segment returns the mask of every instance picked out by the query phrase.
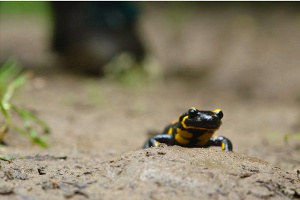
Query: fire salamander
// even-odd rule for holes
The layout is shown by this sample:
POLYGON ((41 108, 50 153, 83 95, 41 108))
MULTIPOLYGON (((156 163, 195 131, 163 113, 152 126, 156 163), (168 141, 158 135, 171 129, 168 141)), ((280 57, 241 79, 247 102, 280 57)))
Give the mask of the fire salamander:
POLYGON ((174 122, 166 127, 162 134, 158 134, 146 141, 143 148, 146 148, 158 146, 159 143, 164 143, 168 145, 178 145, 184 147, 188 147, 192 148, 195 147, 199 147, 220 146, 223 150, 228 151, 232 151, 233 147, 231 141, 225 137, 221 136, 213 136, 216 130, 218 130, 222 123, 223 113, 221 109, 216 109, 212 111, 205 111, 199 110, 192 106, 188 111, 182 114, 179 118, 179 120, 174 122))

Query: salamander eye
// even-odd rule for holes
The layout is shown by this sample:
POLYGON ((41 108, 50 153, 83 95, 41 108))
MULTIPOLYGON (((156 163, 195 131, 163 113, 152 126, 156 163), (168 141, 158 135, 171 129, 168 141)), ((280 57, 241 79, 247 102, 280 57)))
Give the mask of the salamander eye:
POLYGON ((190 110, 189 108, 188 114, 190 118, 193 118, 197 116, 197 110, 195 108, 191 108, 190 110))
POLYGON ((213 112, 217 115, 219 119, 222 119, 223 117, 223 113, 221 109, 215 109, 213 112))

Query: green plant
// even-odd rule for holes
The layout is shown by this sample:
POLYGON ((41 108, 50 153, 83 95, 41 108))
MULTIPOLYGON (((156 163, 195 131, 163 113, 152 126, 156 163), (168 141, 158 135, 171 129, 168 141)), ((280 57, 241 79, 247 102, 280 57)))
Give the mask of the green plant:
POLYGON ((287 144, 288 142, 291 138, 300 140, 300 133, 288 133, 284 135, 284 140, 287 144))
POLYGON ((0 160, 10 162, 12 162, 13 157, 6 157, 0 156, 0 160))
POLYGON ((11 128, 15 131, 29 138, 33 142, 31 143, 37 144, 43 147, 47 147, 45 135, 49 133, 49 128, 47 124, 32 113, 29 112, 22 108, 17 106, 11 102, 15 90, 24 84, 26 80, 26 76, 22 72, 22 71, 17 65, 14 61, 9 60, 4 64, 0 68, 0 113, 3 115, 4 121, 0 123, 0 143, 2 142, 9 129, 11 128), (15 112, 20 118, 23 126, 16 125, 12 123, 12 113, 15 112), (39 126, 42 128, 44 135, 40 136, 34 127, 39 126))

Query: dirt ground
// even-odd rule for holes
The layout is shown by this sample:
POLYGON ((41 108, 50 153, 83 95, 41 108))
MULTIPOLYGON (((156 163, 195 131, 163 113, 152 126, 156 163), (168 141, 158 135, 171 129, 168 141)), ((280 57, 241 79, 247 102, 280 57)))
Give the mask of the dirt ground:
POLYGON ((48 25, 40 18, 28 17, 0 17, 0 60, 12 53, 31 74, 30 79, 14 100, 18 104, 35 113, 50 125, 51 131, 48 140, 50 146, 46 149, 31 144, 26 138, 12 132, 6 138, 7 146, 0 146, 0 155, 15 157, 12 163, 0 161, 0 199, 165 199, 300 199, 300 175, 296 173, 300 168, 300 91, 299 87, 300 83, 300 9, 289 5, 254 8, 245 5, 221 7, 200 6, 196 4, 166 4, 153 3, 143 5, 144 11, 140 21, 139 30, 146 45, 160 66, 152 62, 149 77, 130 76, 130 81, 121 81, 75 74, 61 68, 59 61, 49 49, 51 31, 48 25), (141 149, 149 131, 159 131, 192 106, 205 110, 220 108, 224 111, 223 125, 217 133, 231 139, 235 152, 224 152, 219 148, 195 149, 161 146, 157 148, 141 149), (292 135, 288 141, 283 140, 286 134, 292 135))

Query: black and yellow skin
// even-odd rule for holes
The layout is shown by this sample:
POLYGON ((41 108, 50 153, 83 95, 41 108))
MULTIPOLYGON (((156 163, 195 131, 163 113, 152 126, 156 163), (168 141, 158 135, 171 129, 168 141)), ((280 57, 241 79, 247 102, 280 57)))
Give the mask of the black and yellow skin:
POLYGON ((162 134, 158 134, 149 139, 144 145, 144 148, 146 148, 158 146, 159 143, 164 143, 168 145, 176 145, 184 147, 191 147, 189 148, 199 147, 220 146, 223 150, 228 151, 232 151, 233 147, 231 141, 225 137, 221 136, 214 136, 214 132, 218 130, 222 123, 223 113, 221 109, 216 109, 212 111, 203 111, 199 110, 192 106, 188 111, 182 114, 179 118, 179 120, 174 122, 166 127, 162 134))

